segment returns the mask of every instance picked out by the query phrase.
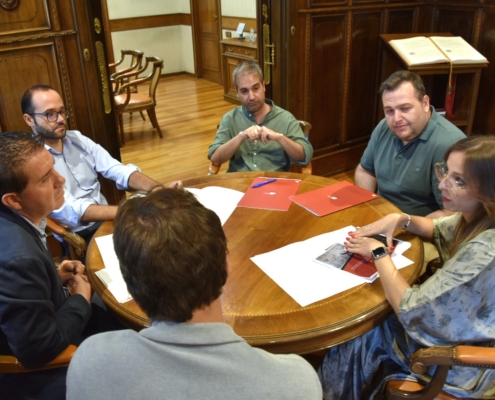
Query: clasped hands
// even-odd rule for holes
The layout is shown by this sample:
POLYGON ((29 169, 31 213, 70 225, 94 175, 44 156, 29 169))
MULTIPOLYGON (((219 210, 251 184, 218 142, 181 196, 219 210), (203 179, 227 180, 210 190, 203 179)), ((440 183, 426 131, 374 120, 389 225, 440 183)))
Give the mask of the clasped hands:
POLYGON ((386 247, 389 252, 393 252, 395 248, 392 244, 393 236, 398 227, 401 216, 400 214, 390 214, 371 224, 363 227, 357 227, 355 231, 349 232, 345 242, 344 243, 347 251, 351 253, 359 254, 365 257, 370 257, 373 250, 384 245, 381 242, 371 237, 372 235, 383 234, 386 236, 387 245, 386 247))
POLYGON ((86 266, 79 261, 75 260, 63 260, 58 269, 58 274, 61 280, 63 285, 71 288, 74 294, 80 294, 84 296, 89 302, 91 298, 91 287, 89 282, 87 276, 83 275, 86 266))
POLYGON ((272 130, 264 126, 253 125, 249 128, 245 130, 240 133, 245 140, 255 141, 256 140, 261 140, 265 144, 270 140, 277 140, 278 137, 283 135, 272 130))

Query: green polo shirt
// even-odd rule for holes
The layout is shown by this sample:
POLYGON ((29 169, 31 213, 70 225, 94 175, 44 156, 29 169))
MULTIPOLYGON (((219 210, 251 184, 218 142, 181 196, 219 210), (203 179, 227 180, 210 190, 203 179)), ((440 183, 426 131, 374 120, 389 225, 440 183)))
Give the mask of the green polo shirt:
POLYGON ((293 141, 302 145, 306 158, 302 161, 296 161, 290 158, 280 145, 275 141, 269 141, 265 144, 261 141, 244 141, 230 160, 227 172, 250 171, 289 171, 291 162, 301 165, 307 165, 311 160, 313 153, 313 149, 310 143, 306 139, 297 119, 290 113, 275 105, 271 100, 264 99, 272 108, 261 123, 256 123, 252 113, 248 112, 243 106, 239 106, 224 115, 217 132, 214 143, 210 145, 208 155, 209 160, 218 147, 232 139, 241 132, 254 125, 265 126, 276 132, 284 134, 293 141))
POLYGON ((443 161, 446 150, 453 144, 465 137, 464 133, 432 108, 432 114, 423 132, 415 139, 405 146, 389 128, 385 118, 380 122, 374 130, 360 163, 363 169, 376 177, 378 188, 377 193, 394 204, 404 212, 414 215, 424 216, 432 212, 443 208, 441 193, 435 171, 435 164, 443 161))

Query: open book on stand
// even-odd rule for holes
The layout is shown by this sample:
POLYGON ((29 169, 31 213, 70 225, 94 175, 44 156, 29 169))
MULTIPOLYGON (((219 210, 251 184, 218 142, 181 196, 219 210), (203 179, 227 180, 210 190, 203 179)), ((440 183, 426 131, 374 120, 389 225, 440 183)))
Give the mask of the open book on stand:
POLYGON ((413 66, 427 64, 443 63, 462 64, 485 64, 489 61, 460 36, 435 36, 427 37, 423 36, 413 37, 414 38, 390 40, 389 44, 403 60, 409 66, 413 66))

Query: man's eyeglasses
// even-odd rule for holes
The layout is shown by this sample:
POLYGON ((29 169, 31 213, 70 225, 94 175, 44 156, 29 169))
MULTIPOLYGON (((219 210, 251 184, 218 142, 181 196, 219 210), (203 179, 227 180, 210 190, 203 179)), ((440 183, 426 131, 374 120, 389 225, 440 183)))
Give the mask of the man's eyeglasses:
POLYGON ((45 117, 48 122, 55 122, 58 120, 59 114, 65 120, 69 118, 70 113, 70 109, 67 108, 60 111, 51 111, 43 113, 32 113, 29 115, 41 115, 45 117))
POLYGON ((446 177, 445 185, 449 189, 465 189, 467 188, 462 178, 458 177, 456 178, 448 176, 448 168, 445 162, 440 163, 435 163, 435 169, 436 175, 441 183, 446 177))

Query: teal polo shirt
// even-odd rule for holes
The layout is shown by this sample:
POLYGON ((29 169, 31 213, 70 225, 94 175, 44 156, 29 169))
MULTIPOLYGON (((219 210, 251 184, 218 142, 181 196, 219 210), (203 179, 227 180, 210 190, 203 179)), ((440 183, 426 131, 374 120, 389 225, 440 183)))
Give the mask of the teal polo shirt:
POLYGON ((380 122, 374 130, 360 163, 363 169, 376 177, 378 189, 377 193, 394 204, 404 212, 414 215, 424 216, 432 212, 443 208, 441 193, 435 171, 435 164, 444 161, 444 156, 448 148, 459 140, 466 137, 463 132, 442 116, 432 107, 432 114, 422 133, 415 139, 405 146, 389 128, 385 118, 380 122))

